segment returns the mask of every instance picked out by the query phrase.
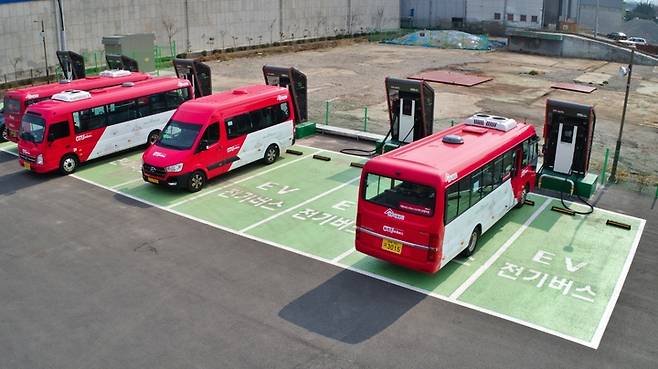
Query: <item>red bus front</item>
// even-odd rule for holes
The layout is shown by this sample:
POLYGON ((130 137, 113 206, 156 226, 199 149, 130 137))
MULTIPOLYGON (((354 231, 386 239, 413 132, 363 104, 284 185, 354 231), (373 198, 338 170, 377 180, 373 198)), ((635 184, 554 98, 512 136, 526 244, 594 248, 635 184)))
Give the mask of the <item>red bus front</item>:
POLYGON ((366 164, 362 175, 359 195, 357 216, 356 249, 364 254, 412 269, 434 274, 440 267, 442 257, 443 221, 443 193, 440 179, 435 175, 428 173, 421 175, 422 171, 412 165, 401 168, 384 167, 374 160, 366 164))

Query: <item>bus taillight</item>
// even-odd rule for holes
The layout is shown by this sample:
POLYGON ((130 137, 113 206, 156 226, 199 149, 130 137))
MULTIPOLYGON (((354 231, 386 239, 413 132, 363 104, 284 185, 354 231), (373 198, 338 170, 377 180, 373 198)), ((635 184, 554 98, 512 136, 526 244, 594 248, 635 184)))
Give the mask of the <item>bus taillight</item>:
POLYGON ((355 238, 357 241, 358 239, 359 241, 361 232, 359 228, 360 226, 361 214, 357 214, 356 221, 355 238))
POLYGON ((439 242, 439 235, 435 233, 431 233, 429 239, 429 247, 428 251, 427 260, 432 262, 436 260, 439 242))

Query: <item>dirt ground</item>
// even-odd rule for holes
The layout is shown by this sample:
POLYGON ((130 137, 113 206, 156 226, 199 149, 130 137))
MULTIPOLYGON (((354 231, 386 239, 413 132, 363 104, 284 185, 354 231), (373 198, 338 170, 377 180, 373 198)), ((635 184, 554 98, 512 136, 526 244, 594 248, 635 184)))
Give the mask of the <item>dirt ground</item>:
MULTIPOLYGON (((492 81, 471 88, 432 83, 436 92, 435 131, 449 126, 451 121, 458 121, 478 112, 493 113, 533 123, 541 133, 543 125, 546 98, 561 99, 595 106, 597 115, 594 149, 592 155, 592 169, 599 171, 606 147, 613 153, 618 133, 624 97, 625 80, 617 75, 620 64, 601 61, 555 58, 496 51, 491 52, 451 50, 398 46, 369 43, 357 43, 333 48, 237 59, 219 62, 208 62, 213 70, 213 90, 223 90, 251 83, 262 83, 262 66, 266 64, 294 66, 307 74, 309 83, 309 115, 311 120, 321 123, 325 121, 325 102, 330 101, 329 124, 363 130, 364 107, 368 107, 368 131, 384 134, 389 130, 384 85, 385 76, 404 77, 426 70, 447 69, 494 77, 492 81), (553 82, 570 82, 592 76, 607 82, 591 94, 587 94, 551 89, 553 82)), ((635 66, 622 147, 621 176, 655 176, 658 171, 658 157, 655 153, 658 142, 658 67, 635 66)))
MULTIPOLYGON (((213 89, 222 90, 252 83, 262 83, 262 66, 266 64, 294 66, 306 73, 309 81, 309 117, 319 123, 324 123, 326 101, 330 102, 329 124, 358 129, 364 129, 364 107, 368 107, 368 131, 384 134, 389 130, 383 79, 388 76, 405 77, 425 70, 446 69, 494 77, 492 81, 471 88, 432 83, 436 93, 435 132, 477 112, 488 112, 534 123, 540 133, 543 126, 545 100, 551 98, 595 105, 597 118, 592 168, 599 171, 606 147, 613 151, 618 133, 624 96, 625 80, 616 75, 621 64, 599 61, 544 57, 497 51, 492 52, 449 50, 364 43, 358 43, 333 48, 274 55, 263 54, 255 57, 208 63, 213 68, 213 89), (590 94, 556 90, 550 87, 553 82, 571 82, 591 76, 608 82, 590 94)), ((625 175, 642 175, 655 176, 658 171, 658 158, 655 154, 655 147, 658 143, 658 68, 635 66, 623 141, 621 165, 625 175)))

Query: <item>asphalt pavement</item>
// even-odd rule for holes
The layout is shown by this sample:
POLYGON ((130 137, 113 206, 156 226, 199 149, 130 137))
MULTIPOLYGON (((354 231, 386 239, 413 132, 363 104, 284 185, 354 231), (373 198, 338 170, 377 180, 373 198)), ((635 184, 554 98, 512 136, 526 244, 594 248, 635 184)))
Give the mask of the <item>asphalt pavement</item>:
POLYGON ((19 168, 15 157, 0 152, 0 368, 450 368, 656 368, 658 364, 658 250, 657 212, 651 209, 651 197, 609 188, 597 201, 598 206, 647 219, 645 230, 627 279, 598 351, 501 319, 446 302, 229 233, 160 210, 69 177, 35 175, 19 168))

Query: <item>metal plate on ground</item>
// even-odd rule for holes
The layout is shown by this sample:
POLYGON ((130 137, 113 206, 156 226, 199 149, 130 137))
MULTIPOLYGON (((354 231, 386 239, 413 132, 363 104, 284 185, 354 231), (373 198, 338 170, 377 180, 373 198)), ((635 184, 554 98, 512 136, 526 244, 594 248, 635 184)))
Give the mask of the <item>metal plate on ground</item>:
POLYGON ((552 88, 570 91, 585 93, 591 93, 597 89, 596 87, 576 84, 566 83, 558 83, 551 86, 552 88))
POLYGON ((411 76, 408 78, 418 80, 423 80, 431 82, 441 83, 454 85, 470 87, 493 80, 493 77, 478 76, 449 71, 432 71, 428 72, 425 72, 411 76))

